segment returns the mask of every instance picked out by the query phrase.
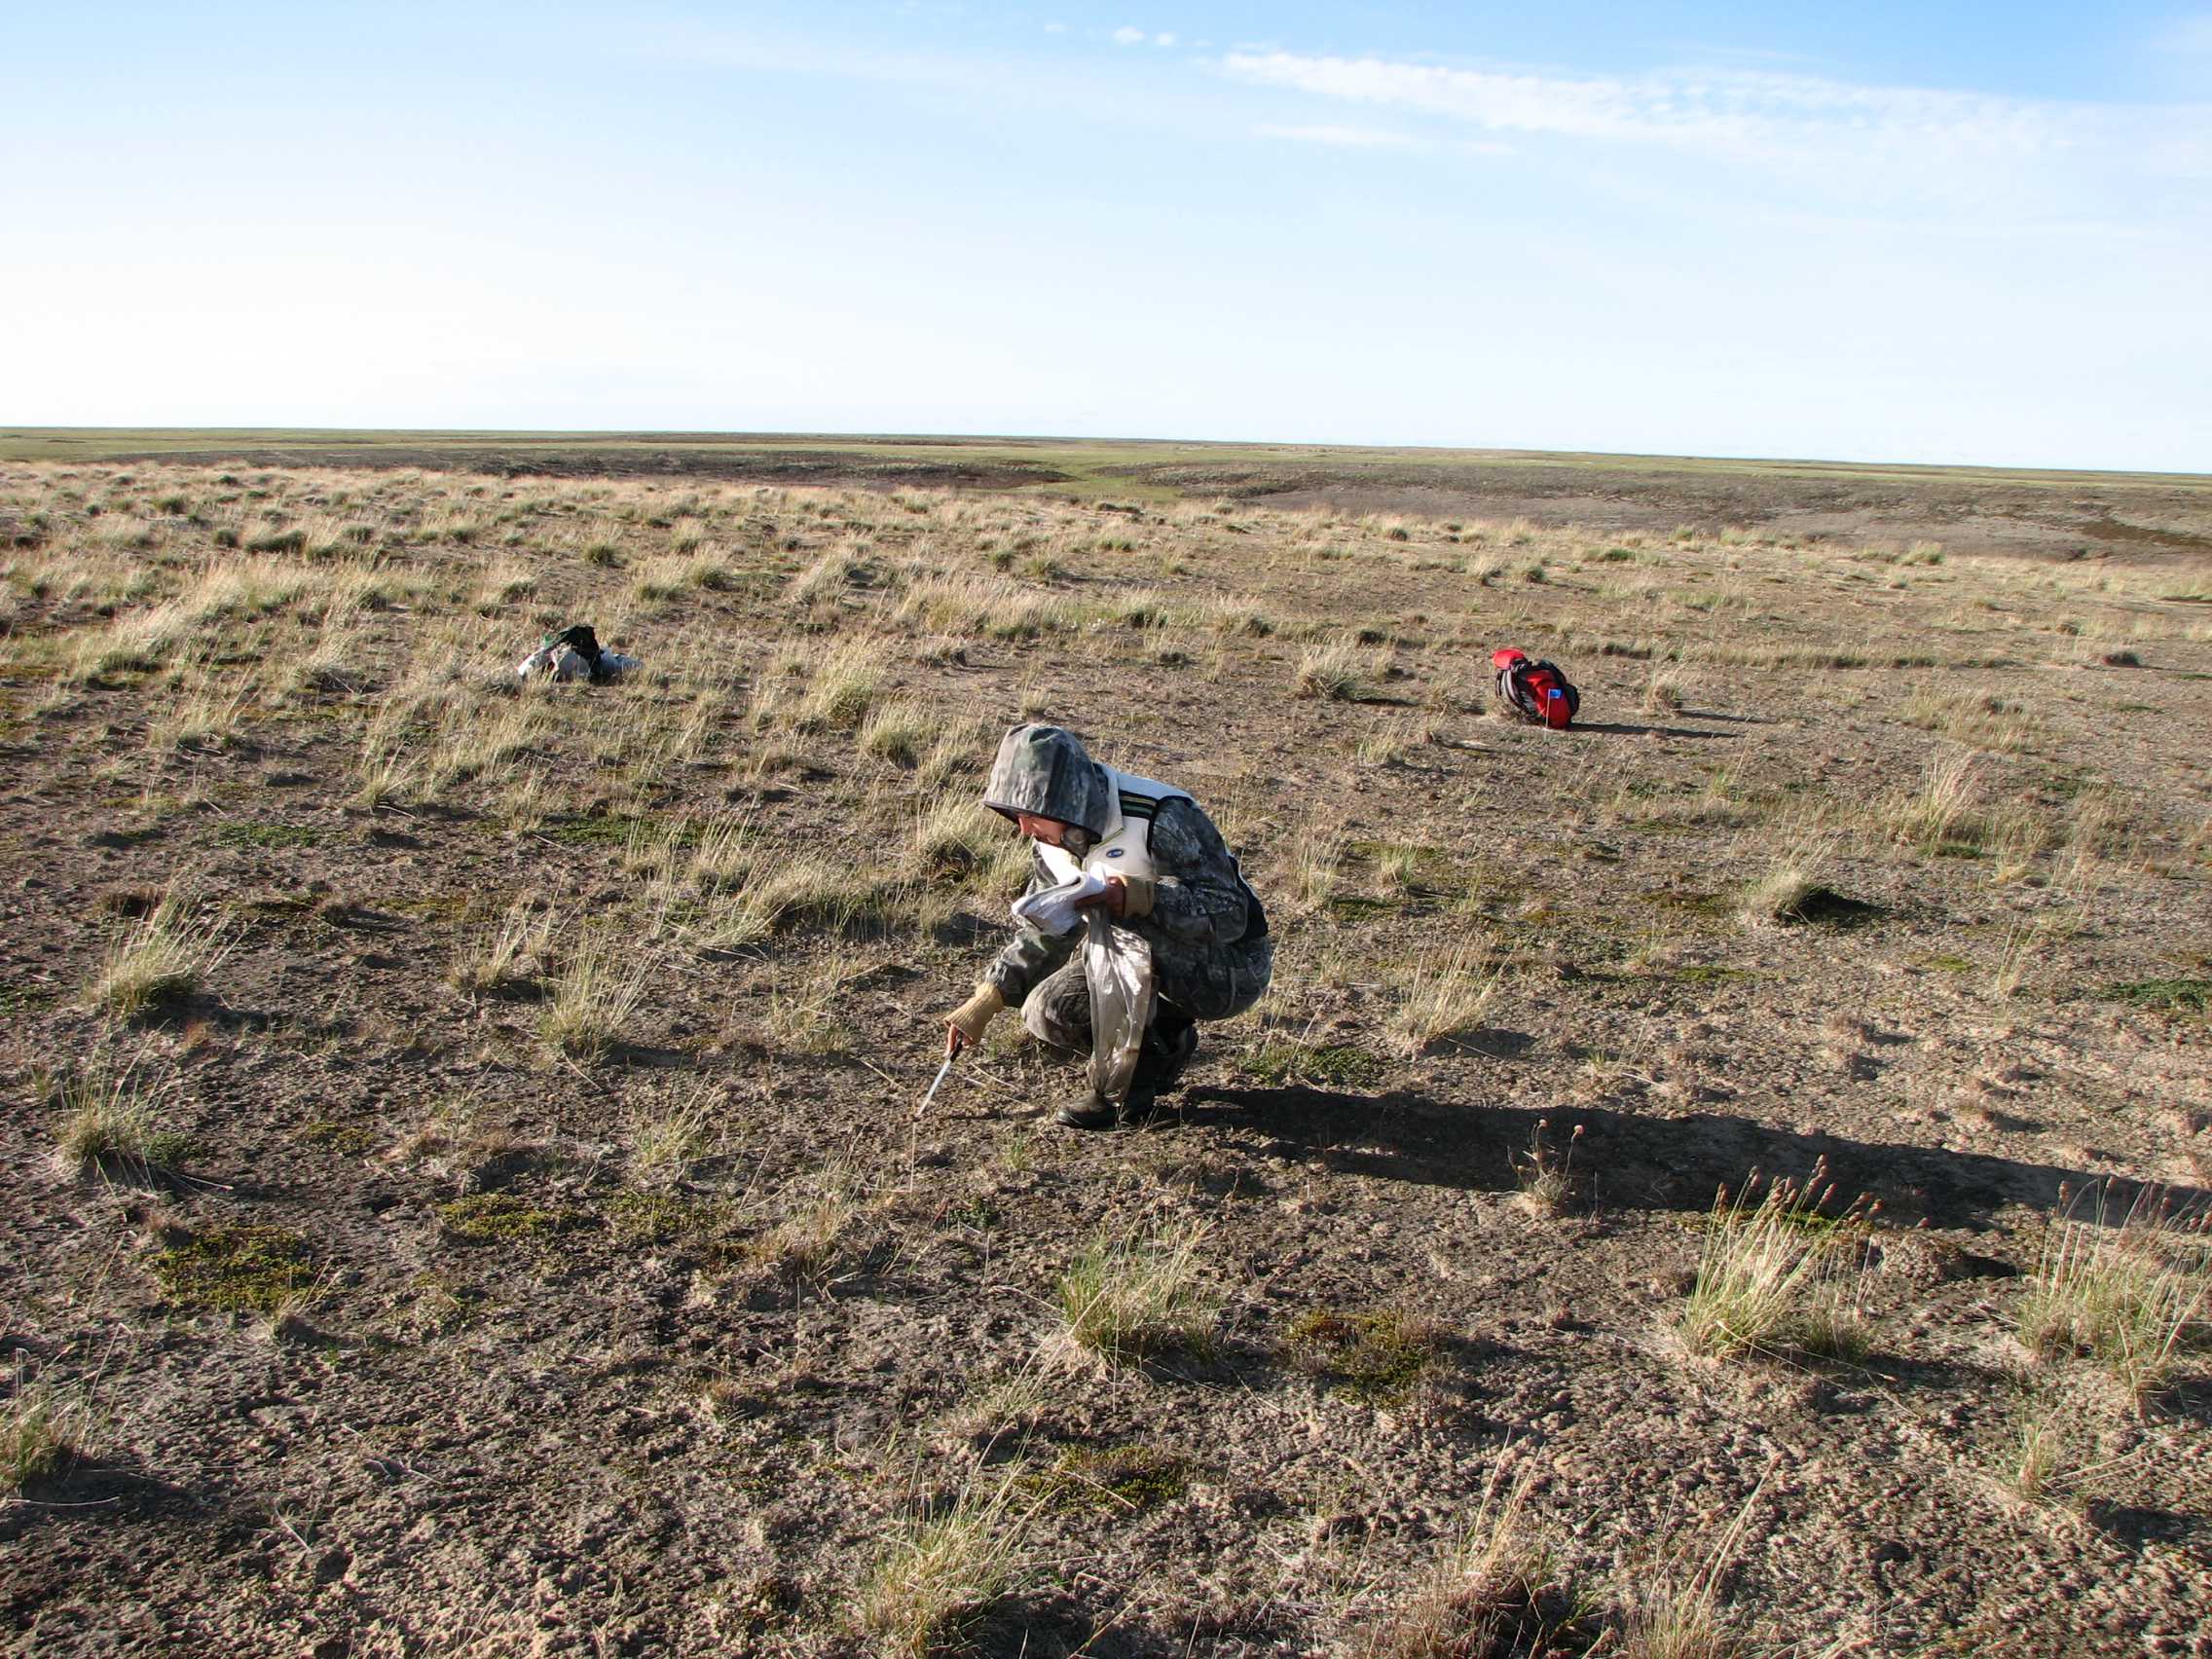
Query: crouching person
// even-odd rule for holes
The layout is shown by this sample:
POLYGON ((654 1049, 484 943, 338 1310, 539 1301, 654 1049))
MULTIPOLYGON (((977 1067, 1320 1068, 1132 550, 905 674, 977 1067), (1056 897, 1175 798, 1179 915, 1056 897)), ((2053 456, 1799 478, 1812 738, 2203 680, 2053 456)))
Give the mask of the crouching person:
POLYGON ((1001 744, 981 804, 1013 821, 1034 845, 1033 872, 1018 911, 1032 911, 968 1001, 946 1017, 948 1054, 977 1042, 997 1013, 1019 1005, 1026 1029, 1039 1040, 1071 1055, 1090 1053, 1101 1037, 1118 1053, 1136 1040, 1135 1061, 1117 1098, 1100 1088, 1101 1056, 1093 1055, 1090 1084, 1057 1114, 1060 1124, 1099 1129, 1150 1117, 1161 1094, 1174 1088, 1197 1049, 1198 1022, 1229 1018, 1251 1008, 1270 983, 1273 952, 1265 913, 1213 823, 1188 793, 1095 762, 1076 736, 1053 726, 1024 725, 1010 732, 1001 744), (1142 1033, 1114 1029, 1137 1005, 1150 1008, 1142 1033), (1149 998, 1130 998, 1126 987, 1149 980, 1149 998))

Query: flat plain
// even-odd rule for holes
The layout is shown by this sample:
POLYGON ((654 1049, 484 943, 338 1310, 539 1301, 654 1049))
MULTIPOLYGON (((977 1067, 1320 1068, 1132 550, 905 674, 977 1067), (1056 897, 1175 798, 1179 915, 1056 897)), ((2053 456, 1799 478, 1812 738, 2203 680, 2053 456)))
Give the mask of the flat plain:
POLYGON ((628 435, 0 432, 0 745, 7 756, 0 951, 0 1632, 25 1653, 1746 1655, 2212 1653, 2211 1275, 2212 483, 2204 479, 1253 446, 628 435), (1026 854, 976 798, 998 735, 1024 718, 1070 725, 1107 761, 1191 789, 1241 856, 1279 940, 1271 995, 1206 1039, 1176 1111, 1142 1130, 1084 1136, 1049 1121, 1073 1083, 1002 1021, 919 1117, 948 1011, 1004 939, 1026 854), (1558 661, 1585 699, 1567 734, 1500 717, 1487 661, 1504 644, 1558 661), (512 669, 544 630, 579 620, 645 666, 621 684, 518 685, 512 669))

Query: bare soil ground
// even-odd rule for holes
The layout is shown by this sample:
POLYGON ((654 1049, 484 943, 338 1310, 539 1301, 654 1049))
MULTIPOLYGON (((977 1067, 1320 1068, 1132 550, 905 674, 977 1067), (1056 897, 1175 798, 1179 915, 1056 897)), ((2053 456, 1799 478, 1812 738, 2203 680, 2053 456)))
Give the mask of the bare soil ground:
MULTIPOLYGON (((1524 478, 1524 517, 1261 505, 1224 474, 1153 476, 1132 499, 646 478, 489 477, 458 469, 0 461, 0 744, 7 753, 0 1038, 0 1630, 17 1652, 92 1653, 2112 1654, 2212 1652, 2212 1382, 2203 1206, 2212 1178, 2212 517, 2186 485, 2083 484, 1992 559, 1918 528, 2009 521, 2010 485, 1886 501, 1776 477, 1625 489, 1621 508, 1524 478), (1070 1084, 1002 1022, 917 1122, 946 1012, 1002 940, 1024 855, 973 801, 998 734, 1021 717, 1070 724, 1107 760, 1189 787, 1218 819, 1275 919, 1277 983, 1251 1016, 1209 1030, 1178 1111, 1145 1130, 1083 1136, 1049 1122, 1070 1084), (1486 659, 1506 643, 1557 659, 1583 690, 1583 723, 1562 735, 1497 718, 1486 659), (627 684, 518 687, 511 667, 544 629, 579 619, 647 666, 627 684), (1164 1294, 1100 1340, 1098 1288, 1133 1264, 1164 1294), (2152 529, 2029 557, 2071 513, 2152 529), (1810 1184, 1789 1207, 1757 1209, 1775 1177, 1810 1184), (1777 1319, 1731 1292, 1764 1272, 1777 1319)), ((1269 498, 1366 500, 1340 475, 1269 498)))

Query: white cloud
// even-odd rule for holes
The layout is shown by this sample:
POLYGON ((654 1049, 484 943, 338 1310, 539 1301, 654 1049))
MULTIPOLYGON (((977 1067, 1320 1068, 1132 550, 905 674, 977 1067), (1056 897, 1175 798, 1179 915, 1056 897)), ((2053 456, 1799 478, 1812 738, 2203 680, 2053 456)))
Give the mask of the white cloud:
POLYGON ((1840 195, 1979 198, 1987 192, 2046 196, 2062 178, 2104 173, 2158 174, 2168 179, 2212 178, 2212 110, 2202 106, 2119 106, 2009 97, 1975 92, 1857 85, 1809 75, 1743 69, 1657 70, 1631 76, 1569 76, 1505 69, 1466 69, 1382 59, 1301 55, 1279 51, 1232 53, 1223 62, 1227 73, 1243 81, 1337 100, 1460 121, 1489 132, 1662 149, 1786 171, 1840 195))
POLYGON ((1177 37, 1173 32, 1163 32, 1154 36, 1154 44, 1159 47, 1165 48, 1172 48, 1176 43, 1177 37))
POLYGON ((1977 94, 1861 87, 1806 76, 1758 71, 1655 72, 1634 77, 1568 77, 1457 69, 1383 60, 1275 54, 1231 55, 1226 67, 1239 78, 1352 101, 1405 108, 1469 121, 1492 130, 1665 144, 1740 152, 1787 146, 1815 134, 1849 131, 1865 136, 1898 133, 1989 150, 2033 153, 2065 142, 2066 133, 2048 106, 1977 94))
POLYGON ((1297 127, 1262 127, 1255 129, 1261 137, 1358 148, 1427 149, 1427 142, 1411 134, 1383 129, 1339 125, 1297 127))
POLYGON ((1114 29, 1110 37, 1115 44, 1123 46, 1131 46, 1143 43, 1147 37, 1145 31, 1131 26, 1124 25, 1114 29))

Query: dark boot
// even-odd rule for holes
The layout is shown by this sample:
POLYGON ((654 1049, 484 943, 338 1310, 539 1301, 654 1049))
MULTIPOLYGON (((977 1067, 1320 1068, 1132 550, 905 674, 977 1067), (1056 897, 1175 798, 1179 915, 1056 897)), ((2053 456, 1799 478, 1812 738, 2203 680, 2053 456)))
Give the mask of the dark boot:
POLYGON ((1144 1035, 1139 1056, 1132 1078, 1132 1094, 1141 1087, 1156 1095, 1174 1091, 1198 1048, 1197 1022, 1176 1011, 1161 1005, 1144 1035))
POLYGON ((1159 1096, 1175 1088, 1198 1045, 1195 1020, 1161 1005, 1145 1032, 1125 1097, 1119 1104, 1088 1090, 1056 1113, 1057 1122, 1072 1128, 1100 1129, 1147 1122, 1159 1113, 1159 1096))
POLYGON ((1060 1108, 1055 1119, 1062 1125, 1083 1129, 1103 1129, 1115 1127, 1121 1120, 1121 1110, 1115 1102, 1088 1089, 1060 1108))

